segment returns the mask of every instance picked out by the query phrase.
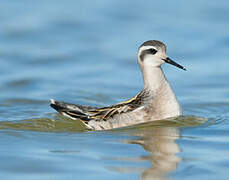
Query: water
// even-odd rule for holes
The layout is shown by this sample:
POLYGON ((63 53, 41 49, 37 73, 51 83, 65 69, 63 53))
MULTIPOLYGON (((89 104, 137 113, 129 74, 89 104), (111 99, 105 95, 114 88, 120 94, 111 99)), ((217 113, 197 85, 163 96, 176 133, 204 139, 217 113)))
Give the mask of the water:
POLYGON ((2 0, 0 4, 0 91, 0 178, 5 179, 135 179, 222 179, 228 179, 227 173, 229 165, 228 151, 229 145, 229 94, 228 72, 229 22, 229 2, 225 0, 218 2, 205 0, 199 1, 152 1, 148 2, 136 1, 103 0, 97 1, 54 1, 50 0, 30 1, 10 1, 2 0), (135 95, 142 87, 142 78, 136 59, 137 48, 144 41, 150 39, 158 39, 168 44, 168 55, 179 63, 187 68, 187 73, 169 65, 162 66, 176 93, 184 111, 184 117, 115 130, 100 132, 90 132, 84 131, 82 125, 72 120, 60 118, 49 106, 49 99, 63 100, 69 102, 91 105, 104 106, 119 102, 135 95))

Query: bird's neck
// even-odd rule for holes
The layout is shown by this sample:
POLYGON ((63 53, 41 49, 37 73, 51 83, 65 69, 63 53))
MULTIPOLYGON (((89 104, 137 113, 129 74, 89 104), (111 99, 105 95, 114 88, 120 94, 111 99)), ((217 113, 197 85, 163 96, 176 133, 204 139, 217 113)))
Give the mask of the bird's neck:
POLYGON ((150 90, 154 92, 163 87, 164 88, 168 86, 169 86, 169 84, 161 68, 162 67, 146 67, 142 69, 143 76, 144 82, 144 88, 150 90))
POLYGON ((152 102, 153 106, 157 108, 165 117, 162 118, 164 118, 177 116, 182 114, 182 110, 172 89, 161 68, 162 67, 146 67, 142 69, 144 80, 144 89, 146 89, 151 92, 152 96, 152 102))

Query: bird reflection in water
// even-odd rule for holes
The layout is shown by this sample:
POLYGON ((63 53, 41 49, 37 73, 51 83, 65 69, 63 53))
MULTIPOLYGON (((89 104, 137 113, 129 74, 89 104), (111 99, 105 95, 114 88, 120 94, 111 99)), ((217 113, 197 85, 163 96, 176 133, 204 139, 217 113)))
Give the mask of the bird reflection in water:
POLYGON ((133 140, 129 142, 129 143, 142 145, 141 146, 150 154, 146 157, 141 158, 144 160, 148 160, 152 163, 151 167, 144 170, 141 175, 141 179, 147 180, 152 179, 156 180, 156 179, 160 180, 165 179, 167 174, 173 172, 177 167, 179 162, 181 162, 181 158, 177 157, 176 154, 180 152, 180 148, 176 142, 177 139, 179 139, 179 129, 176 127, 164 127, 162 128, 154 128, 140 131, 136 135, 140 137, 140 139, 138 140, 133 140))
POLYGON ((178 163, 183 160, 175 155, 180 152, 180 148, 176 142, 176 140, 180 138, 179 127, 146 127, 135 130, 132 130, 127 133, 133 135, 136 139, 129 140, 124 142, 131 144, 137 144, 142 146, 149 154, 148 156, 141 156, 137 158, 130 159, 128 158, 120 158, 123 160, 139 162, 146 161, 150 161, 152 165, 148 168, 141 169, 132 167, 128 167, 116 168, 118 167, 108 168, 111 170, 120 172, 125 173, 132 173, 140 170, 142 180, 164 180, 168 179, 168 174, 171 173, 177 169, 178 163))

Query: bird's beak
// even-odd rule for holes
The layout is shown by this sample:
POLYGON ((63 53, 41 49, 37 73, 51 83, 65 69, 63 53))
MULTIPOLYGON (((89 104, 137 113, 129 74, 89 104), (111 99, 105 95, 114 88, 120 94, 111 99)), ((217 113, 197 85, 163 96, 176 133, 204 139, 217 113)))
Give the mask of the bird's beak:
POLYGON ((166 61, 165 62, 173 65, 184 70, 186 70, 186 68, 185 68, 172 60, 168 57, 162 60, 166 61))

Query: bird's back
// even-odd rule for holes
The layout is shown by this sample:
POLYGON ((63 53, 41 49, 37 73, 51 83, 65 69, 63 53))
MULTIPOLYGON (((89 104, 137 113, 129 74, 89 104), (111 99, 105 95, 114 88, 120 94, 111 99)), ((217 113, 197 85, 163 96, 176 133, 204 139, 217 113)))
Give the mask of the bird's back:
POLYGON ((141 92, 134 97, 126 101, 111 106, 99 108, 87 106, 83 106, 75 104, 72 104, 51 100, 51 106, 61 114, 76 120, 80 120, 84 122, 86 126, 92 129, 98 130, 99 129, 109 129, 113 128, 120 127, 137 123, 143 118, 141 117, 143 114, 139 112, 144 110, 145 106, 145 102, 149 95, 148 91, 144 90, 141 91, 141 92))

